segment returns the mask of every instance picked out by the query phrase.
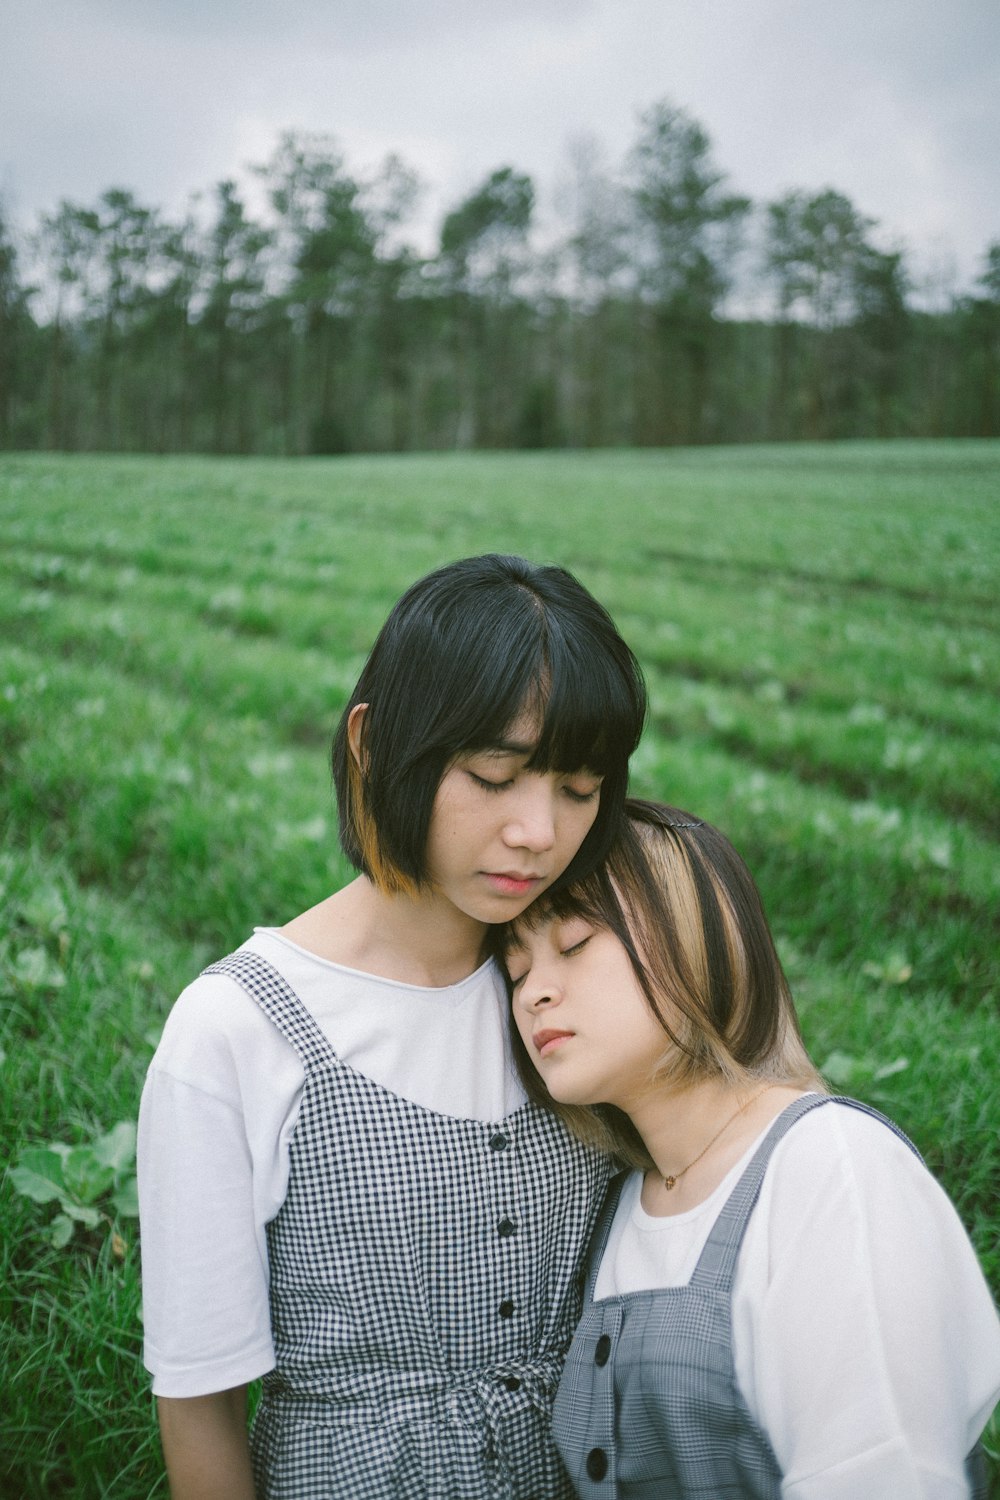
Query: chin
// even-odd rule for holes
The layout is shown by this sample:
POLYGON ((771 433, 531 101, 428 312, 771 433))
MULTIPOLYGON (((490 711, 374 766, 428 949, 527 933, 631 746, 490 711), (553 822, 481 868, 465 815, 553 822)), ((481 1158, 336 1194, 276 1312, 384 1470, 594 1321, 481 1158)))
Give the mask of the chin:
POLYGON ((594 1101, 590 1092, 585 1090, 581 1097, 581 1091, 568 1085, 554 1087, 546 1082, 547 1091, 554 1102, 569 1106, 585 1107, 591 1105, 594 1101))

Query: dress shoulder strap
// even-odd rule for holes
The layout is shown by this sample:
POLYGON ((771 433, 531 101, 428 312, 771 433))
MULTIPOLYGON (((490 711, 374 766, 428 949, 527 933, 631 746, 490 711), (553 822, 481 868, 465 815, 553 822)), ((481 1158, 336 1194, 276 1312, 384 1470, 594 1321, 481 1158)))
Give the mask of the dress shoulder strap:
POLYGON ((758 1199, 765 1174, 774 1151, 787 1132, 802 1118, 813 1110, 831 1104, 846 1106, 868 1115, 886 1126, 921 1160, 920 1153, 910 1140, 892 1121, 870 1106, 845 1096, 806 1095, 790 1104, 775 1120, 729 1197, 714 1224, 691 1279, 691 1285, 728 1289, 732 1284, 738 1255, 748 1222, 758 1199))
POLYGON ((257 954, 242 948, 204 969, 205 974, 224 974, 234 980, 258 1006, 294 1050, 307 1073, 316 1067, 336 1060, 336 1054, 330 1042, 302 1001, 276 968, 257 954))

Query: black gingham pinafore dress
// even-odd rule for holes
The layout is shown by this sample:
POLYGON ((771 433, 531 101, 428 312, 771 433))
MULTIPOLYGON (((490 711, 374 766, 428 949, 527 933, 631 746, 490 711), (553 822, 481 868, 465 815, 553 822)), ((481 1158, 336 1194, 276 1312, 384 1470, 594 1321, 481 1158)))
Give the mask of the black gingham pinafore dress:
MULTIPOLYGON (((774 1149, 789 1129, 810 1110, 833 1103, 858 1109, 881 1121, 916 1152, 908 1138, 882 1114, 849 1098, 808 1095, 792 1103, 776 1119, 717 1218, 688 1284, 593 1300, 593 1292, 620 1193, 613 1188, 595 1234, 582 1317, 555 1403, 554 1431, 580 1500, 767 1500, 780 1500, 782 1473, 766 1435, 756 1423, 738 1387, 732 1345, 732 1293, 739 1250, 774 1149)), ((966 1464, 972 1500, 986 1500, 986 1478, 982 1452, 977 1444, 966 1464)))
POLYGON ((304 1094, 291 1148, 287 1199, 267 1230, 275 1368, 267 1377, 250 1438, 258 1500, 566 1500, 573 1495, 549 1432, 551 1404, 579 1310, 582 1257, 611 1174, 607 1160, 573 1140, 552 1115, 529 1102, 495 1124, 443 1116, 405 1100, 340 1061, 306 1008, 276 970, 255 954, 240 951, 210 968, 238 981, 296 1051, 305 1069, 304 1094))

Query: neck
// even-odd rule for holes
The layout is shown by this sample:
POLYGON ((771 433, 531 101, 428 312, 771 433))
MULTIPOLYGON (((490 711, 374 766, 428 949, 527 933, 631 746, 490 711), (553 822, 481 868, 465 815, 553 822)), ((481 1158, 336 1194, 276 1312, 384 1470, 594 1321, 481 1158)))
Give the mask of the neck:
POLYGON ((474 971, 484 961, 486 927, 431 892, 414 897, 386 895, 364 876, 360 877, 287 925, 285 932, 302 946, 334 962, 399 982, 439 988, 459 981, 474 971))
POLYGON ((706 1078, 676 1089, 659 1087, 627 1110, 651 1157, 661 1178, 682 1172, 729 1116, 753 1096, 754 1088, 740 1090, 721 1080, 706 1078))
POLYGON ((790 1083, 752 1083, 742 1089, 712 1078, 677 1090, 651 1089, 646 1097, 627 1110, 655 1164, 653 1173, 648 1173, 643 1188, 643 1203, 649 1213, 670 1215, 683 1212, 703 1201, 740 1159, 759 1133, 794 1099, 801 1096, 802 1089, 790 1083))
POLYGON ((678 1206, 681 1199, 697 1201, 701 1190, 720 1180, 764 1127, 803 1090, 791 1084, 753 1082, 742 1088, 714 1078, 651 1099, 629 1113, 653 1160, 657 1177, 671 1190, 683 1184, 683 1190, 674 1201, 678 1206))

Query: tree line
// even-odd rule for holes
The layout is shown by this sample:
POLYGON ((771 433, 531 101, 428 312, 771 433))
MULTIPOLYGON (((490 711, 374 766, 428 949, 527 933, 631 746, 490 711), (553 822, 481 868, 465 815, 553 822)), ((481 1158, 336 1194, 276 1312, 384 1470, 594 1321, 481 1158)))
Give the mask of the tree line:
POLYGON ((640 115, 635 139, 620 167, 608 169, 595 145, 577 145, 556 231, 539 234, 535 187, 530 177, 508 166, 497 169, 444 217, 433 254, 418 253, 408 238, 421 189, 413 170, 393 155, 369 178, 354 174, 329 138, 289 133, 255 174, 262 208, 233 180, 218 183, 202 207, 173 220, 120 187, 107 190, 93 206, 64 201, 25 236, 0 212, 0 447, 287 454, 427 449, 637 445, 909 435, 1000 435, 1000 240, 987 247, 976 290, 932 311, 918 307, 904 251, 877 248, 874 223, 837 190, 794 191, 763 205, 731 190, 703 127, 686 112, 662 101, 640 115))

